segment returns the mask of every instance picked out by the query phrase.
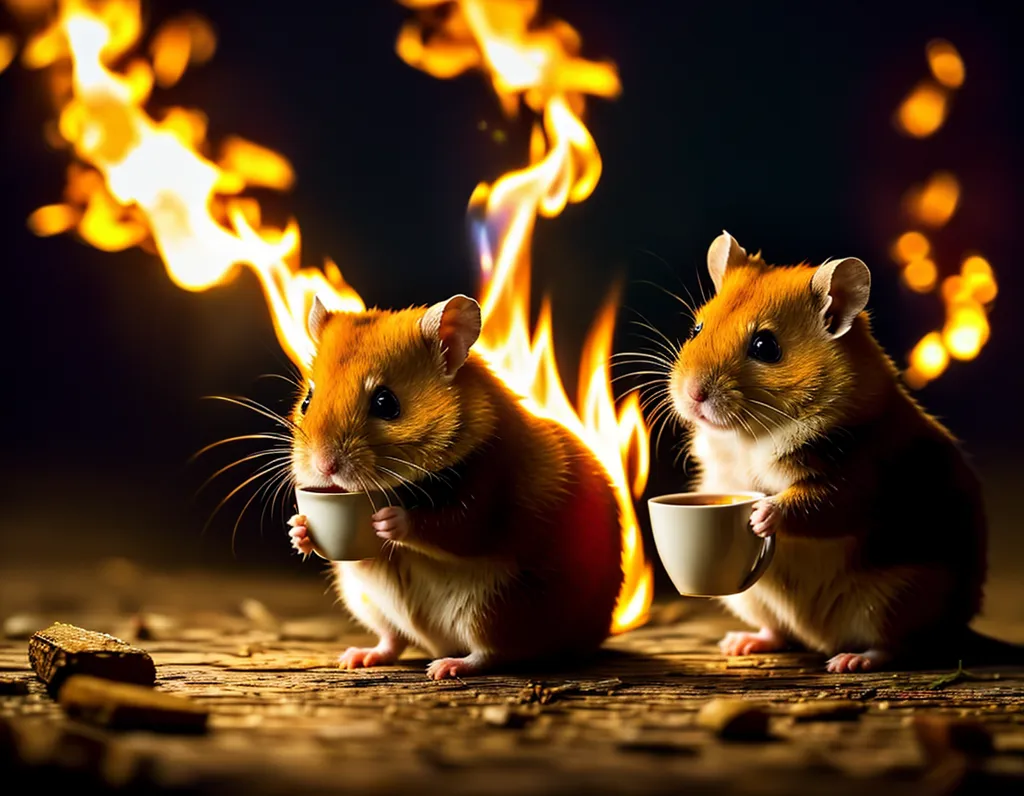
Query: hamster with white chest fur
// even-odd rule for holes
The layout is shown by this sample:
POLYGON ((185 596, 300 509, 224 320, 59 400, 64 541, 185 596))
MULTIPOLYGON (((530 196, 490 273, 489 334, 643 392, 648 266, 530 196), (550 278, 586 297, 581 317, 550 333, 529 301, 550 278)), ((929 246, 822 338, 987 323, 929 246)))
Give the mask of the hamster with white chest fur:
MULTIPOLYGON (((328 312, 317 299, 309 316, 309 332, 318 346, 305 391, 294 406, 293 471, 298 486, 384 492, 402 505, 380 509, 372 519, 377 535, 389 542, 378 559, 334 563, 339 594, 352 615, 380 638, 373 648, 350 648, 340 658, 345 668, 392 664, 411 642, 434 657, 427 670, 431 679, 465 676, 516 663, 595 652, 611 631, 614 610, 623 578, 618 501, 608 474, 584 443, 559 423, 532 415, 471 348, 481 331, 481 312, 476 301, 460 295, 431 306, 398 311, 328 312)), ((303 516, 291 518, 293 546, 304 553, 313 550, 303 516)))
POLYGON ((757 632, 731 632, 719 643, 723 654, 738 655, 800 647, 828 655, 827 670, 835 672, 874 670, 895 665, 960 642, 981 606, 986 570, 987 528, 979 481, 950 431, 921 408, 900 383, 897 368, 873 337, 866 308, 871 284, 869 268, 857 258, 834 259, 819 265, 768 265, 759 254, 751 256, 726 232, 708 248, 708 268, 716 294, 696 311, 693 332, 680 348, 667 380, 675 413, 693 430, 689 450, 699 469, 698 491, 762 491, 769 497, 755 505, 750 524, 757 535, 776 534, 776 558, 760 580, 746 591, 720 600, 757 632))

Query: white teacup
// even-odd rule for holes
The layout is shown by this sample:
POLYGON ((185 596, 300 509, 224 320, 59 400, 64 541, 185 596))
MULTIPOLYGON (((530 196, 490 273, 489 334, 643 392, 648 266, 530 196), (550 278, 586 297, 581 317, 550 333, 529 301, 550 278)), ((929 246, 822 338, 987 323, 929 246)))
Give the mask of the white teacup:
POLYGON ((372 501, 365 492, 352 493, 316 488, 300 488, 295 490, 298 513, 306 515, 308 534, 318 556, 330 561, 353 561, 374 558, 380 553, 383 542, 373 531, 371 516, 378 510, 389 504, 382 497, 374 495, 372 501))
POLYGON ((675 588, 681 595, 705 597, 727 596, 743 592, 760 579, 772 561, 775 549, 774 536, 760 538, 751 530, 750 521, 754 503, 767 496, 759 492, 707 493, 690 492, 658 496, 648 501, 654 539, 658 554, 675 588))

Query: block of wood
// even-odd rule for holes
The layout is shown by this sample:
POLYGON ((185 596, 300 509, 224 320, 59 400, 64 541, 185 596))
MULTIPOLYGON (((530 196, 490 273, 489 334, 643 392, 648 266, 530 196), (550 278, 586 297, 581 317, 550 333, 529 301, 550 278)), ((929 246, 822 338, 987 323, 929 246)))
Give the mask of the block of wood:
POLYGON ((36 674, 47 686, 53 696, 57 695, 65 680, 73 674, 88 674, 107 679, 152 687, 156 679, 155 665, 149 653, 110 635, 88 630, 72 625, 58 622, 32 635, 28 647, 29 660, 36 674))
POLYGON ((136 684, 112 681, 86 674, 74 674, 67 679, 60 691, 59 702, 68 715, 105 727, 118 730, 147 730, 159 732, 202 732, 206 729, 209 711, 188 698, 136 684))

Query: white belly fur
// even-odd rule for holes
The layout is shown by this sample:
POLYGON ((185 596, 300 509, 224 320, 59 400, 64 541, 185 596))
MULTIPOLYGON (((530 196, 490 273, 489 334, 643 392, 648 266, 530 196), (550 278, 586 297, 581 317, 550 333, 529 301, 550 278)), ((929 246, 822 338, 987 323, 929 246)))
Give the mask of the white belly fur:
MULTIPOLYGON (((758 582, 744 593, 720 599, 734 614, 754 628, 768 627, 812 649, 828 654, 870 648, 880 642, 885 609, 900 581, 891 575, 884 580, 854 569, 850 557, 854 541, 849 538, 796 539, 776 537, 776 553, 771 566, 758 582)), ((777 467, 775 453, 767 442, 740 444, 733 435, 712 435, 697 431, 694 440, 694 451, 699 457, 703 472, 698 490, 715 492, 746 491, 757 488, 769 494, 779 494, 791 485, 791 478, 777 467)))
POLYGON ((390 628, 432 656, 439 657, 491 652, 475 631, 482 625, 483 613, 491 602, 514 577, 506 565, 482 559, 440 561, 410 550, 396 548, 388 560, 337 563, 335 567, 339 592, 345 605, 356 619, 379 635, 390 628))

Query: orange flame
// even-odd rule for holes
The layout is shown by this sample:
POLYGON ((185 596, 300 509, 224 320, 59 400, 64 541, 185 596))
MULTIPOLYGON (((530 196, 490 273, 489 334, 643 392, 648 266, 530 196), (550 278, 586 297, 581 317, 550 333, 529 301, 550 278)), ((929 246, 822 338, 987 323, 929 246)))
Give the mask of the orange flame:
MULTIPOLYGON (((366 307, 332 261, 321 269, 300 266, 300 229, 293 219, 281 229, 263 223, 260 203, 242 194, 250 185, 285 190, 295 181, 292 167, 284 156, 238 138, 227 138, 216 161, 209 152, 203 114, 174 106, 155 119, 143 109, 154 87, 177 83, 188 66, 210 58, 217 42, 211 26, 192 13, 166 23, 149 42, 150 61, 134 52, 143 33, 139 0, 6 0, 11 10, 33 29, 21 52, 24 66, 52 70, 50 85, 59 116, 47 139, 74 151, 62 202, 37 209, 28 223, 39 236, 74 231, 94 247, 111 252, 139 246, 159 254, 173 283, 186 290, 202 291, 228 283, 241 268, 250 268, 262 286, 280 345, 295 363, 307 367, 314 352, 305 321, 316 294, 333 310, 360 311, 366 307)), ((584 440, 610 472, 622 508, 625 580, 611 629, 617 633, 645 622, 653 594, 653 572, 645 557, 632 499, 646 487, 649 440, 635 393, 615 409, 608 369, 617 301, 609 300, 587 339, 581 365, 579 414, 565 395, 554 354, 550 307, 547 302, 532 336, 529 327, 529 241, 537 214, 556 216, 568 202, 580 202, 592 193, 601 172, 600 155, 581 119, 584 93, 612 97, 621 90, 613 66, 578 59, 579 36, 561 21, 530 30, 538 3, 525 0, 498 2, 463 2, 454 7, 440 39, 425 43, 415 22, 403 27, 396 46, 404 59, 440 77, 451 77, 475 66, 487 70, 506 111, 515 112, 520 98, 544 120, 534 127, 529 166, 474 190, 469 206, 484 213, 480 244, 484 324, 478 348, 497 373, 525 399, 530 410, 563 423, 584 440)), ((406 6, 424 8, 441 4, 430 0, 402 0, 406 6)), ((0 44, 0 55, 13 51, 13 41, 0 44)))
POLYGON ((441 10, 444 17, 429 29, 417 19, 405 24, 397 38, 396 51, 407 63, 439 78, 452 78, 473 67, 486 70, 506 114, 515 115, 523 104, 539 117, 532 127, 528 167, 505 174, 493 184, 480 183, 470 198, 469 213, 478 220, 475 227, 483 286, 482 294, 483 328, 478 349, 493 368, 534 413, 557 420, 578 435, 605 466, 615 485, 622 515, 625 581, 615 613, 612 632, 620 632, 645 622, 653 594, 653 571, 646 561, 633 501, 646 487, 649 463, 649 438, 636 393, 629 394, 617 411, 611 388, 609 363, 618 297, 609 299, 586 340, 580 368, 578 412, 566 396, 555 357, 549 300, 545 299, 536 328, 530 332, 530 241, 537 216, 555 217, 571 202, 583 202, 593 191, 601 174, 601 157, 582 119, 585 94, 612 98, 622 91, 614 65, 579 58, 580 39, 576 31, 561 20, 532 25, 540 3, 531 0, 493 1, 399 0, 409 8, 441 10))

